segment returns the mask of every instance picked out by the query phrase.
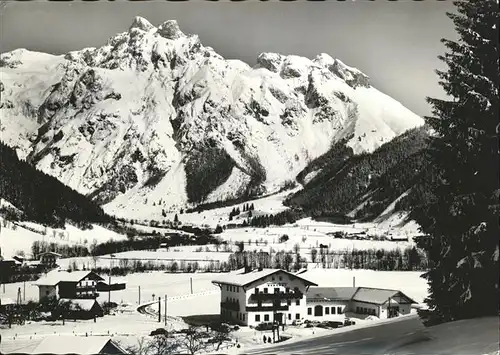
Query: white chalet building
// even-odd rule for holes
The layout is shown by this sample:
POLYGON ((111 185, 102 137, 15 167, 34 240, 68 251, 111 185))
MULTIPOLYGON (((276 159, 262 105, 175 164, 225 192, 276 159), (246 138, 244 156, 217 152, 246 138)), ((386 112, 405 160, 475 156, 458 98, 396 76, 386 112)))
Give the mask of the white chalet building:
POLYGON ((283 324, 291 324, 295 319, 304 319, 306 311, 306 299, 305 294, 310 286, 318 285, 299 276, 280 269, 262 269, 230 275, 211 281, 221 288, 221 320, 243 325, 254 326, 260 323, 276 321, 283 324))
POLYGON ((318 285, 298 275, 279 269, 263 269, 245 272, 241 270, 212 281, 212 283, 218 285, 221 290, 220 316, 222 321, 243 325, 254 326, 264 322, 277 322, 281 324, 290 324, 295 320, 328 321, 343 321, 349 317, 364 318, 371 316, 375 316, 381 319, 394 317, 409 314, 415 301, 398 290, 363 287, 313 287, 318 285))

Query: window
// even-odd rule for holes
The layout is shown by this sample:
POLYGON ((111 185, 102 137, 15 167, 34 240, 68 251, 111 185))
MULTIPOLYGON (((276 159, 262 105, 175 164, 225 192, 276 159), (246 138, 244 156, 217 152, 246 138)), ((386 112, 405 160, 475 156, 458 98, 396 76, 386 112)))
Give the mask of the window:
POLYGON ((242 316, 242 320, 245 321, 245 315, 243 312, 242 316))
POLYGON ((288 320, 291 320, 292 316, 291 318, 291 313, 288 313, 288 320))
POLYGON ((307 310, 307 314, 310 315, 312 315, 312 309, 310 306, 307 310))
POLYGON ((298 287, 294 287, 294 292, 298 293, 299 291, 298 287))
POLYGON ((296 300, 296 305, 300 305, 300 300, 296 300))
POLYGON ((295 319, 300 319, 300 314, 298 313, 295 314, 295 319))
POLYGON ((279 280, 282 281, 282 276, 279 276, 279 280))
POLYGON ((330 308, 329 307, 325 307, 325 314, 327 314, 327 316, 330 312, 330 308))
POLYGON ((228 292, 230 290, 230 286, 228 284, 226 288, 228 292))
POLYGON ((316 305, 314 308, 314 316, 318 317, 322 317, 323 315, 323 306, 319 305, 316 305))
POLYGON ((275 281, 274 275, 272 278, 272 281, 275 281))
POLYGON ((258 314, 255 315, 255 320, 256 322, 260 322, 260 315, 258 314))
POLYGON ((265 315, 264 316, 264 321, 267 321, 265 322, 269 321, 269 315, 267 314, 265 315))
POLYGON ((259 288, 255 288, 255 294, 258 294, 259 292, 259 288))
POLYGON ((264 288, 264 293, 267 294, 268 292, 268 288, 264 288))
POLYGON ((290 289, 288 286, 286 289, 286 293, 290 293, 290 289))
POLYGON ((50 295, 49 294, 49 291, 47 291, 49 290, 45 291, 46 296, 50 295))
POLYGON ((336 308, 335 307, 331 307, 331 314, 336 314, 336 308))
POLYGON ((342 307, 338 306, 340 307, 337 307, 337 312, 338 314, 342 314, 343 312, 342 311, 342 307))
POLYGON ((287 300, 287 305, 290 306, 291 304, 291 300, 287 300))
POLYGON ((279 288, 274 288, 274 292, 275 294, 279 294, 280 292, 279 288))

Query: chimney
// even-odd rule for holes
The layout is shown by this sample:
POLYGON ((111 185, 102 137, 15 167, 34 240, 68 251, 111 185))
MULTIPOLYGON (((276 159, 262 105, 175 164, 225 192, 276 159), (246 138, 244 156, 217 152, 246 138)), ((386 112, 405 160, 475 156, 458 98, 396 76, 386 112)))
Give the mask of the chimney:
POLYGON ((251 272, 251 267, 247 265, 245 265, 244 268, 244 272, 245 274, 251 272))
POLYGON ((357 287, 355 285, 355 278, 353 275, 353 287, 357 287))

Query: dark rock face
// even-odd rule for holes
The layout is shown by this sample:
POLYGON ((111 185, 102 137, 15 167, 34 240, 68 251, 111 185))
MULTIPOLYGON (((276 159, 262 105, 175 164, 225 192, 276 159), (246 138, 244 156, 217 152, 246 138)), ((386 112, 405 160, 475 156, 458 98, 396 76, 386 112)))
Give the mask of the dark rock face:
POLYGON ((185 35, 180 29, 176 20, 171 20, 163 23, 163 24, 159 26, 158 31, 157 31, 159 35, 165 38, 174 40, 185 36, 185 35))

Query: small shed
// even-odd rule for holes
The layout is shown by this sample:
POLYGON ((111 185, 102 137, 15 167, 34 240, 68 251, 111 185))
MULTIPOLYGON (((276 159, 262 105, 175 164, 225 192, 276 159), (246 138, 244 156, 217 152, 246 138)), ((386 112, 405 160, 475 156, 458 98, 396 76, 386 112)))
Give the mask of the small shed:
POLYGON ((94 299, 65 299, 63 298, 58 301, 61 303, 67 302, 71 302, 71 304, 67 318, 74 319, 91 319, 95 317, 101 317, 104 315, 104 311, 98 302, 94 299))

